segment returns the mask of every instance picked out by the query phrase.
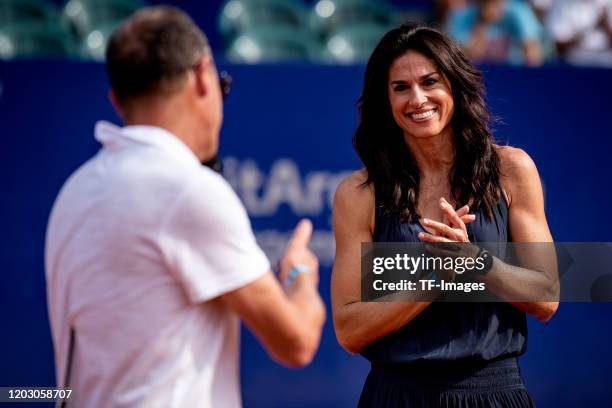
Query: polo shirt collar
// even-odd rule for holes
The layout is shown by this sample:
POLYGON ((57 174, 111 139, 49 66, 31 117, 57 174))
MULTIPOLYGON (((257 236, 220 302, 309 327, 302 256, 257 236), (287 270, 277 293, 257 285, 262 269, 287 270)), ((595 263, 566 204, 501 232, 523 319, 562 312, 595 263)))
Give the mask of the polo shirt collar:
POLYGON ((106 121, 98 121, 95 126, 95 139, 105 147, 110 148, 123 144, 128 140, 134 142, 157 147, 172 155, 178 159, 191 161, 198 165, 202 164, 192 151, 176 136, 163 128, 147 125, 135 125, 120 127, 106 121))

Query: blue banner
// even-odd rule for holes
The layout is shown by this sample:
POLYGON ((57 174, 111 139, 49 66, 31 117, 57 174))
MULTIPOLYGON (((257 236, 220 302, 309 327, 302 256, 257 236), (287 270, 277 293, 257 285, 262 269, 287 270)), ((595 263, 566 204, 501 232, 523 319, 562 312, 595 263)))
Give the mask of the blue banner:
MULTIPOLYGON (((329 282, 335 247, 331 230, 331 203, 336 186, 343 177, 361 166, 350 144, 357 121, 356 101, 362 86, 363 66, 223 66, 234 78, 232 93, 226 103, 220 154, 224 161, 224 175, 239 194, 249 212, 257 238, 273 262, 277 259, 294 224, 302 217, 312 218, 315 228, 312 246, 321 259, 321 291, 328 306, 328 318, 319 352, 311 366, 298 372, 275 365, 249 333, 244 332, 242 347, 242 381, 244 404, 248 407, 324 407, 355 406, 369 367, 364 359, 342 351, 335 338, 329 305, 329 282)), ((46 310, 43 256, 46 222, 54 198, 68 175, 100 148, 93 138, 94 123, 101 118, 119 123, 107 99, 108 86, 102 64, 28 61, 0 63, 0 180, 2 229, 0 251, 0 314, 4 326, 0 340, 0 386, 50 386, 54 384, 53 355, 46 310)), ((524 148, 534 159, 544 184, 547 217, 555 241, 612 241, 612 231, 608 216, 612 195, 609 185, 612 174, 609 91, 612 87, 612 71, 558 67, 531 69, 485 66, 484 71, 491 110, 498 120, 494 127, 498 142, 524 148)), ((553 319, 544 325, 530 320, 529 348, 520 361, 528 387, 541 407, 612 405, 609 370, 612 365, 612 304, 562 304, 553 319)))

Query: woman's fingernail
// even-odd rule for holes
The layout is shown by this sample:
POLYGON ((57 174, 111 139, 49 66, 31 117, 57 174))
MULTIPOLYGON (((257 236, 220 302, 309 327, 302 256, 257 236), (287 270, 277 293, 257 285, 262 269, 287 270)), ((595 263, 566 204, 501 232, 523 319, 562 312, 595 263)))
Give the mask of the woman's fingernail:
POLYGON ((423 222, 424 224, 428 224, 429 223, 429 219, 425 218, 424 217, 423 222))

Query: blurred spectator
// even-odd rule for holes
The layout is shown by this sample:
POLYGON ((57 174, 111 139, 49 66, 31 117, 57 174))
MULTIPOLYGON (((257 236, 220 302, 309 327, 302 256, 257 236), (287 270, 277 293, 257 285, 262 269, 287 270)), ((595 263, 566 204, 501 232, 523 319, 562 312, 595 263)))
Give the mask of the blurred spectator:
MULTIPOLYGON (((548 0, 549 4, 548 10, 544 20, 546 30, 555 43, 559 55, 569 63, 581 65, 595 65, 612 67, 612 0, 548 0)), ((547 0, 538 0, 539 4, 547 0)))
POLYGON ((523 64, 533 66, 541 65, 544 59, 541 44, 542 28, 530 7, 527 3, 514 0, 477 0, 472 4, 451 14, 447 24, 448 33, 463 45, 467 53, 475 62, 523 64))

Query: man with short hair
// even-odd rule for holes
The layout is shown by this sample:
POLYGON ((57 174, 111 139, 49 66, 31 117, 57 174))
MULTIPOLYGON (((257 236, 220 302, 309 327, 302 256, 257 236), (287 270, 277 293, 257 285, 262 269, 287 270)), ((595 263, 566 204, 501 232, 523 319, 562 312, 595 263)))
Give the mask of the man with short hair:
POLYGON ((96 137, 103 145, 101 151, 77 170, 64 185, 54 205, 48 226, 45 257, 49 311, 54 345, 58 386, 75 390, 68 406, 85 407, 237 407, 241 405, 238 364, 239 317, 252 330, 274 360, 297 368, 310 362, 318 346, 326 311, 317 290, 319 263, 307 247, 313 227, 308 220, 299 223, 280 263, 280 277, 286 292, 271 272, 269 262, 256 243, 244 207, 223 177, 200 164, 216 154, 222 117, 222 90, 206 38, 187 15, 172 7, 158 6, 138 11, 118 28, 108 44, 106 66, 111 86, 110 99, 126 126, 122 128, 101 121, 96 126, 96 137))

